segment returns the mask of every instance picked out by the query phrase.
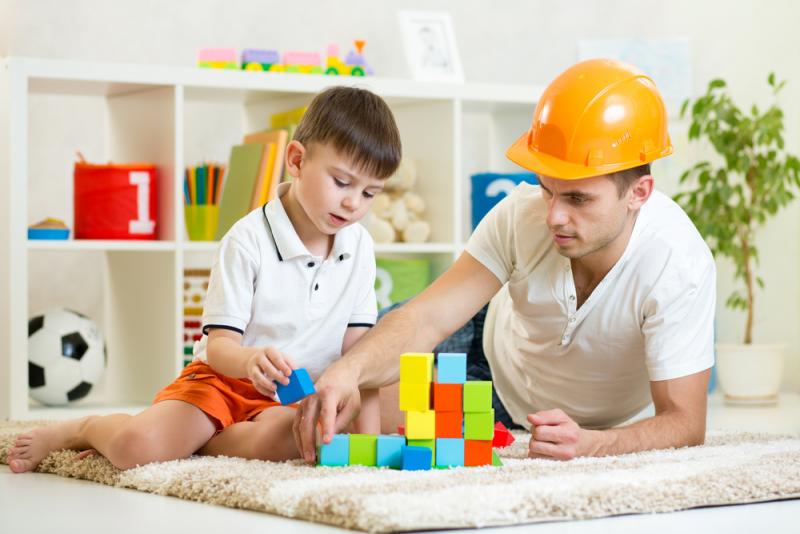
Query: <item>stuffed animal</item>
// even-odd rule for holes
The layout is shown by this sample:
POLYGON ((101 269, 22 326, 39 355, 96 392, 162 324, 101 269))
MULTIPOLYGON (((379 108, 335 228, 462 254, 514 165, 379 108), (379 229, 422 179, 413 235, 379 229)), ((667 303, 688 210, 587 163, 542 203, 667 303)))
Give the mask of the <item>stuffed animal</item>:
POLYGON ((426 242, 430 236, 430 224, 421 218, 426 208, 425 201, 418 195, 411 191, 417 179, 417 168, 411 160, 403 160, 395 174, 387 180, 384 191, 376 196, 373 202, 369 219, 365 225, 376 243, 390 243, 395 242, 418 243, 426 242))

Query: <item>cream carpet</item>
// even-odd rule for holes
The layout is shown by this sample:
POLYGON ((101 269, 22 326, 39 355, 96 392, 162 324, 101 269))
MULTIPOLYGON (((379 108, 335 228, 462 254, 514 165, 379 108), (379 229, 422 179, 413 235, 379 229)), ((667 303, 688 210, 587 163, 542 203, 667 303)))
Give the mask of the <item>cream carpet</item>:
MULTIPOLYGON (((407 472, 362 467, 314 468, 295 462, 279 463, 203 457, 148 465, 121 472, 100 456, 73 461, 75 451, 61 451, 48 456, 37 471, 203 502, 258 511, 364 531, 381 532, 447 528, 462 528, 592 518, 624 514, 666 512, 704 506, 748 503, 800 497, 800 438, 791 436, 711 432, 705 446, 563 462, 526 459, 527 441, 523 433, 516 433, 517 443, 500 451, 505 466, 407 472)), ((31 427, 31 423, 0 422, 0 461, 4 462, 14 435, 31 427)))

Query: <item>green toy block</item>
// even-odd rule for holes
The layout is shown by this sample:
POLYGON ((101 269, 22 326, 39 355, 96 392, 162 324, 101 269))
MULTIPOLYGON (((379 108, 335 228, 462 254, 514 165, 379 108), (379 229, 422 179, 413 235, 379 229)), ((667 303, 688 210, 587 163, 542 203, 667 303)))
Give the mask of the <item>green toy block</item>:
POLYGON ((468 440, 492 440, 494 433, 494 409, 486 412, 473 412, 464 414, 465 422, 464 438, 468 440))
POLYGON ((464 383, 463 392, 463 410, 465 413, 470 412, 487 412, 492 409, 492 381, 468 381, 464 383))
POLYGON ((435 439, 417 439, 419 440, 411 439, 407 439, 407 446, 416 446, 429 448, 431 451, 431 467, 435 467, 436 450, 435 443, 435 439))
POLYGON ((501 460, 498 456, 495 451, 492 451, 492 465, 498 467, 504 466, 501 460))
POLYGON ((377 466, 377 436, 368 434, 350 434, 349 461, 349 465, 377 466))
POLYGON ((406 353, 400 356, 400 384, 408 383, 423 384, 427 384, 432 382, 434 357, 433 353, 406 353))

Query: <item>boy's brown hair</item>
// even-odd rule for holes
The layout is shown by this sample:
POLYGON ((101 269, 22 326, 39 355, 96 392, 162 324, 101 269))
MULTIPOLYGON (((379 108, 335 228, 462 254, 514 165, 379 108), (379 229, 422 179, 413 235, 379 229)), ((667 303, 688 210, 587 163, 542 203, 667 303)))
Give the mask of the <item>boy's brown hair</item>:
POLYGON ((344 156, 350 158, 353 164, 363 172, 382 179, 387 178, 395 172, 400 163, 402 152, 400 136, 393 114, 384 100, 368 90, 350 87, 334 87, 322 91, 313 99, 296 130, 294 139, 303 144, 310 153, 314 143, 330 143, 335 150, 344 156))

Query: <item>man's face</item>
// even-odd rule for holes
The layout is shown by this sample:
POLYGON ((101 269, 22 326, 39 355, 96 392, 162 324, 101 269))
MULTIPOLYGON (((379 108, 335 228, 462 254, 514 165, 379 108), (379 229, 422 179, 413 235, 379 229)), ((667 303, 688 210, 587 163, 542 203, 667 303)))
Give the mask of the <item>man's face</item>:
POLYGON ((616 184, 606 176, 601 176, 578 180, 560 180, 539 176, 543 198, 547 204, 547 214, 546 223, 551 233, 554 244, 560 254, 571 259, 578 259, 604 248, 614 241, 624 229, 628 213, 628 196, 627 192, 620 200, 616 184))

